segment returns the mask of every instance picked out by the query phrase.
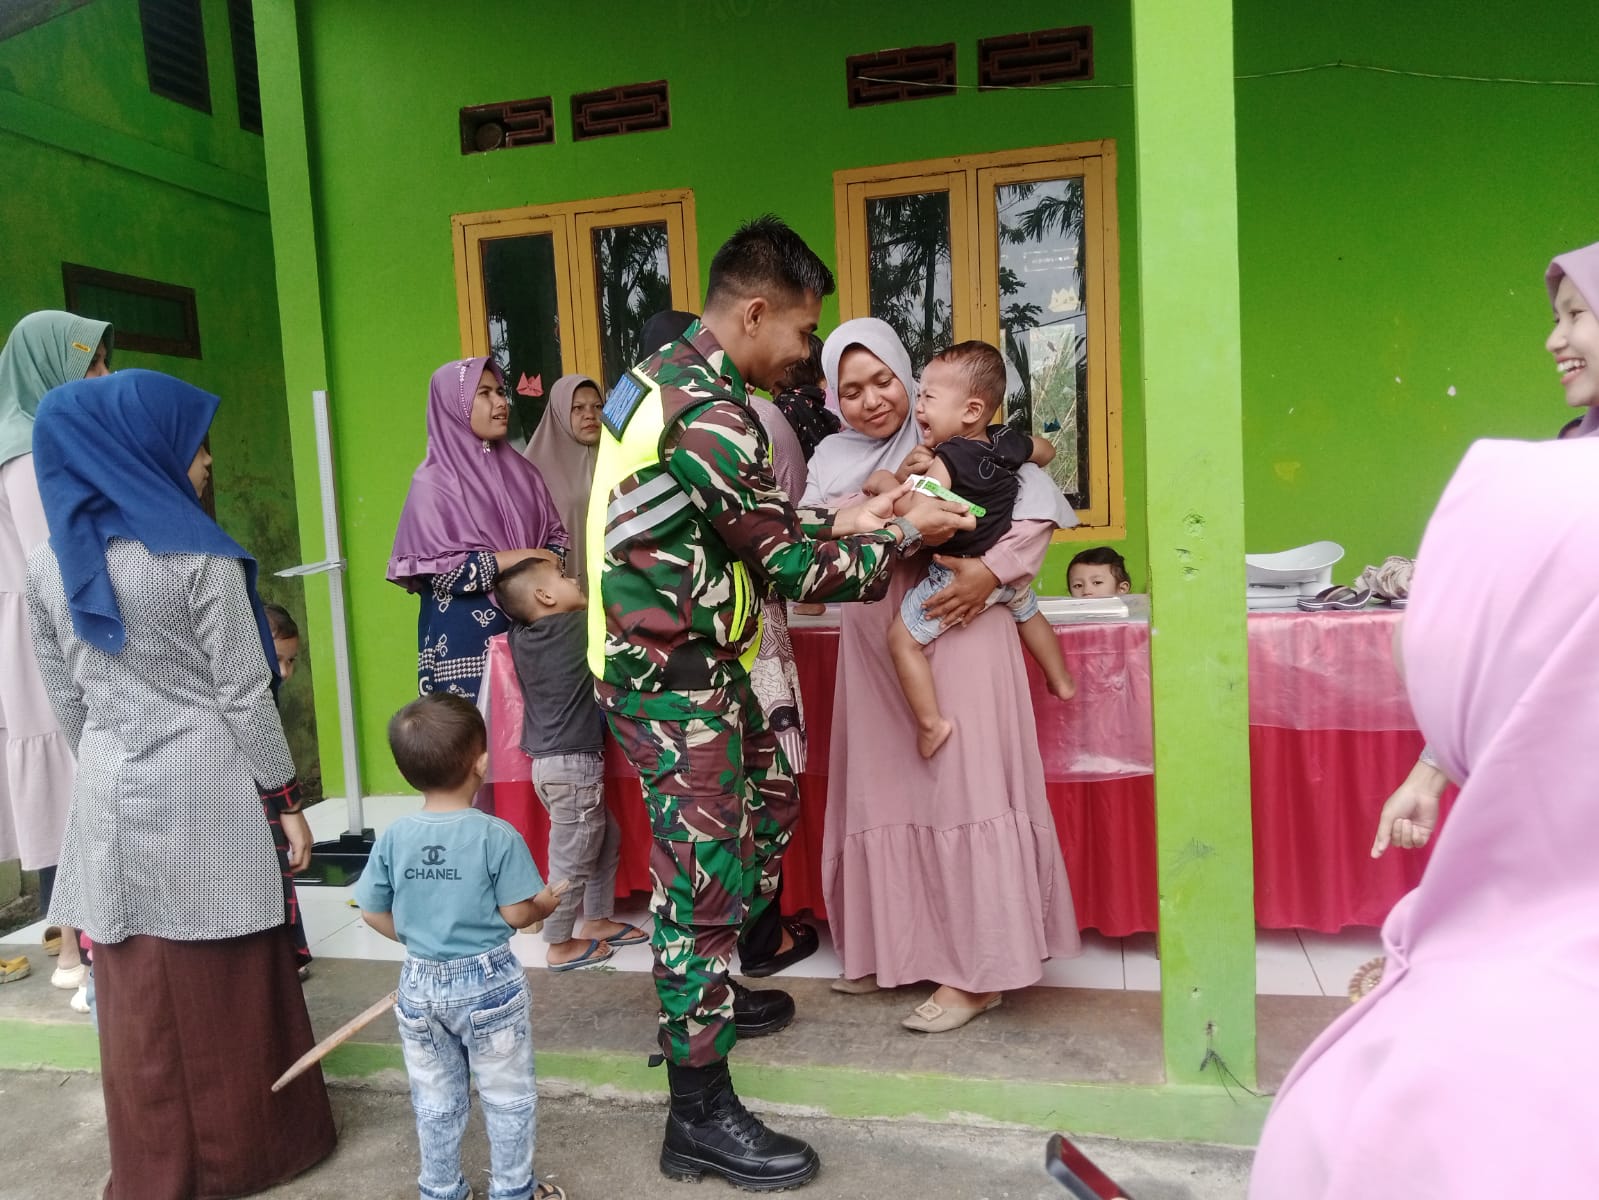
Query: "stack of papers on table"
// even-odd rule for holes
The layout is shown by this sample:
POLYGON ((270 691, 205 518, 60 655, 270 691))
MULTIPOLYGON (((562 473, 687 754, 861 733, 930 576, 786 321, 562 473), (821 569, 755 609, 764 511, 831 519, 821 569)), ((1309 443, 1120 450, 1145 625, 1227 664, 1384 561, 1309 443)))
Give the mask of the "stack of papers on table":
POLYGON ((1074 598, 1070 597, 1038 597, 1039 610, 1052 624, 1082 619, 1125 620, 1130 617, 1130 610, 1125 598, 1119 595, 1108 597, 1074 598))

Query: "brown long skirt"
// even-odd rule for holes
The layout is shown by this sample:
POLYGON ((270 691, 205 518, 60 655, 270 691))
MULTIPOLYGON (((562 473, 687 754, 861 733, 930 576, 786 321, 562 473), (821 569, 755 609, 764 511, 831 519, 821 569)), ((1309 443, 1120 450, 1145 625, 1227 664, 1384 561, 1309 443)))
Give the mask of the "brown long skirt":
POLYGON ((95 988, 112 1173, 106 1196, 119 1200, 219 1200, 252 1194, 294 1177, 325 1158, 335 1146, 336 1132, 320 1068, 312 1069, 278 1094, 270 1093, 271 1082, 315 1043, 286 926, 261 933, 219 941, 181 942, 143 936, 94 947, 95 988))

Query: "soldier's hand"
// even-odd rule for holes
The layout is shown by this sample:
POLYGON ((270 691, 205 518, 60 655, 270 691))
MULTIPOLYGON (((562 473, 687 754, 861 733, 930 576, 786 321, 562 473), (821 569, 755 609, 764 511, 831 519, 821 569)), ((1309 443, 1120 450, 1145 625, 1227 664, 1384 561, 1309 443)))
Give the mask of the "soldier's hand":
POLYGON ((840 537, 882 529, 895 514, 896 503, 909 492, 909 484, 898 484, 893 489, 868 498, 859 504, 840 509, 835 515, 832 534, 836 537, 840 537))
POLYGON ((976 519, 964 505, 931 497, 921 493, 912 493, 901 507, 901 512, 921 533, 924 544, 931 546, 940 545, 958 532, 975 528, 976 519))

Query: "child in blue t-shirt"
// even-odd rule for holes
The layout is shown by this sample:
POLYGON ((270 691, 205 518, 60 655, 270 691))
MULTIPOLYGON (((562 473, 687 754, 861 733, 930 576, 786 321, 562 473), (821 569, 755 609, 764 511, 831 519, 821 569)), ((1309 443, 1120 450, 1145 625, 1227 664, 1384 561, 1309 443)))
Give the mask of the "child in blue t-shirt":
POLYGON ((407 946, 395 1008, 415 1108, 421 1156, 419 1194, 422 1200, 468 1200, 472 1191, 461 1173, 459 1149, 470 1106, 468 1067, 476 1082, 491 1148, 491 1194, 498 1200, 565 1200, 562 1188, 536 1182, 533 1169, 536 1096, 528 993, 524 973, 508 944, 513 931, 540 920, 556 908, 567 882, 544 887, 523 839, 510 825, 471 807, 487 769, 486 728, 477 708, 459 696, 435 692, 400 709, 388 726, 391 749, 402 776, 423 794, 423 809, 396 821, 379 837, 354 892, 368 926, 407 946))

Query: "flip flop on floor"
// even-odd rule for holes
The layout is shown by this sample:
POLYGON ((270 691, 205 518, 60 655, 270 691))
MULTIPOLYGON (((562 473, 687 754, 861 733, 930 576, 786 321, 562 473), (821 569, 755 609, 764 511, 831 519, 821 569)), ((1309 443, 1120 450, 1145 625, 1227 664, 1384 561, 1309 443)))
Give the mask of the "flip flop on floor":
POLYGON ((559 964, 548 964, 548 970, 555 973, 565 972, 602 963, 613 957, 615 952, 611 945, 597 939, 590 939, 589 944, 578 958, 559 964))
POLYGON ((623 927, 627 932, 605 938, 605 942, 613 948, 618 948, 647 943, 650 939, 650 934, 641 927, 623 922, 623 927))
POLYGON ((14 982, 27 977, 31 972, 31 966, 28 959, 24 956, 17 956, 12 958, 0 959, 0 984, 14 982))

